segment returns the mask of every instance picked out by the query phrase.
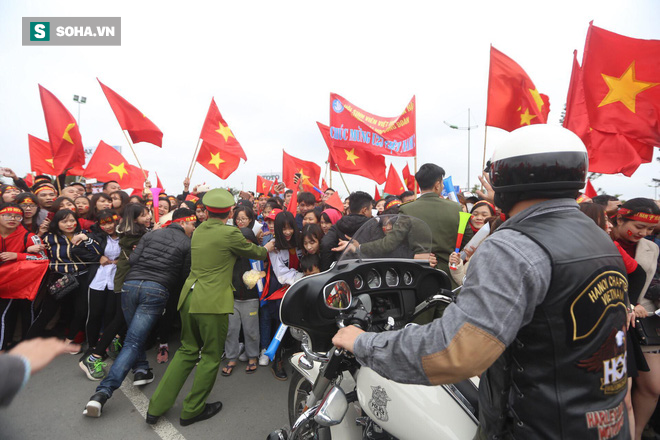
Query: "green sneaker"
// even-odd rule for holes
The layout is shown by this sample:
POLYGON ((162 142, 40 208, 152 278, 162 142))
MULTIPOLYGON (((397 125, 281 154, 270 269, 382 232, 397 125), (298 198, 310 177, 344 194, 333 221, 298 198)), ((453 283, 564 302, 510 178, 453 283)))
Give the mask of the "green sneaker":
POLYGON ((109 357, 114 360, 116 359, 122 347, 122 345, 119 338, 115 337, 110 345, 106 351, 106 352, 108 356, 109 357))
POLYGON ((84 371, 88 378, 93 381, 99 381, 105 378, 107 374, 105 368, 107 365, 101 358, 97 358, 91 355, 79 362, 80 368, 84 371))

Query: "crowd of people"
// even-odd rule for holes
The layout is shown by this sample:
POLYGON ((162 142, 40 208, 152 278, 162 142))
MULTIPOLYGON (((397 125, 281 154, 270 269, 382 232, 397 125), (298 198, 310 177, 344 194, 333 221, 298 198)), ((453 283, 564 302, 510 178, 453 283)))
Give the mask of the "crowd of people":
MULTIPOLYGON (((367 192, 355 191, 345 198, 343 211, 326 203, 335 191, 329 187, 323 194, 282 188, 270 194, 241 193, 221 215, 209 202, 210 188, 200 185, 189 191, 189 180, 185 180, 181 195, 160 194, 155 201, 149 189, 128 195, 115 181, 105 182, 100 192, 92 193, 87 185, 38 175, 30 187, 10 170, 6 173, 14 182, 0 186, 0 269, 13 261, 49 260, 48 269, 34 298, 0 297, 1 335, 2 350, 8 350, 23 340, 52 335, 62 337, 80 356, 79 366, 89 380, 103 381, 97 390, 96 404, 86 408, 87 415, 100 416, 102 406, 132 368, 135 385, 145 385, 155 380, 145 356, 145 349, 154 345, 159 363, 171 362, 170 341, 176 329, 190 325, 176 311, 194 306, 186 303, 184 283, 191 272, 191 239, 202 224, 220 216, 226 224, 236 228, 250 246, 266 248, 267 258, 256 252, 239 254, 230 274, 233 301, 224 299, 229 311, 223 340, 218 349, 225 359, 220 371, 223 376, 231 376, 242 361, 247 375, 269 365, 276 380, 287 380, 283 352, 294 343, 285 338, 272 361, 265 353, 279 325, 279 304, 288 287, 300 278, 329 269, 356 231, 373 216, 402 213, 426 221, 432 233, 431 265, 450 273, 454 287, 463 284, 471 258, 482 240, 505 222, 506 216, 496 207, 488 180, 482 180, 485 191, 459 193, 459 204, 441 197, 444 170, 435 164, 424 164, 415 175, 422 194, 409 191, 375 200, 367 192), (459 253, 454 251, 460 211, 471 213, 459 253), (141 296, 152 282, 159 303, 142 311, 141 296), (66 279, 73 286, 63 294, 53 294, 53 285, 66 279), (246 283, 243 275, 254 270, 263 271, 257 284, 246 283), (149 254, 150 265, 139 264, 144 253, 149 254), (115 373, 108 368, 109 359, 114 361, 115 373)), ((580 197, 580 209, 611 237, 625 261, 629 280, 629 299, 634 317, 643 318, 653 314, 660 304, 659 227, 660 204, 649 199, 637 198, 623 202, 612 196, 600 195, 591 199, 580 197)), ((660 394, 660 346, 640 345, 633 331, 628 332, 628 395, 626 402, 636 439, 653 414, 660 394)), ((205 408, 193 409, 183 420, 191 420, 205 408)))

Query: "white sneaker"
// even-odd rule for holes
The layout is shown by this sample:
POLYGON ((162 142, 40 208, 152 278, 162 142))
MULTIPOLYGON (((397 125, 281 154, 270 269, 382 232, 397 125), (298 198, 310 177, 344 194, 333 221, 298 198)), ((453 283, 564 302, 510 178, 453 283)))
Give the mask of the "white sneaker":
POLYGON ((270 362, 270 361, 269 357, 265 354, 266 349, 262 349, 258 362, 260 366, 268 366, 270 362))

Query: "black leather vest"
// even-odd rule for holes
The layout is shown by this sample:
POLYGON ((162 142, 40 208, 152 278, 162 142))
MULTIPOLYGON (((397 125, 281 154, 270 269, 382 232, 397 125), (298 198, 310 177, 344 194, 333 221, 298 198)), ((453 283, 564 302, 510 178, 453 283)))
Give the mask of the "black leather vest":
POLYGON ((515 340, 495 363, 482 375, 480 389, 480 437, 491 439, 616 439, 629 437, 628 419, 623 401, 627 388, 626 357, 627 281, 621 256, 610 239, 591 219, 575 209, 551 212, 524 219, 510 218, 497 232, 507 229, 519 231, 540 245, 550 256, 552 267, 552 280, 545 299, 536 309, 531 322, 519 330, 515 340))

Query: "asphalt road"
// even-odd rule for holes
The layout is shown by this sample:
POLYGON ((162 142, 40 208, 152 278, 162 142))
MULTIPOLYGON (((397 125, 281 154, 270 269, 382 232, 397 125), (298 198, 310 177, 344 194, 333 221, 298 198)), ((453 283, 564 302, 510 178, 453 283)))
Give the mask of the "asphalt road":
MULTIPOLYGON (((261 367, 252 375, 244 374, 245 363, 240 363, 229 378, 219 375, 209 398, 210 403, 219 400, 224 404, 221 412, 211 419, 185 427, 180 426, 179 419, 183 399, 191 387, 194 370, 180 394, 174 407, 153 427, 145 423, 144 416, 148 402, 168 364, 157 364, 155 348, 146 353, 157 380, 143 387, 133 387, 131 372, 122 386, 104 406, 102 417, 96 419, 83 416, 82 411, 89 398, 93 394, 98 383, 88 380, 77 364, 79 356, 64 355, 58 358, 44 370, 32 377, 26 386, 8 408, 0 409, 0 440, 50 439, 133 439, 158 440, 231 439, 264 440, 269 432, 288 423, 286 404, 289 382, 278 381, 273 376, 269 367, 261 367)), ((171 355, 176 345, 171 344, 171 355)))

